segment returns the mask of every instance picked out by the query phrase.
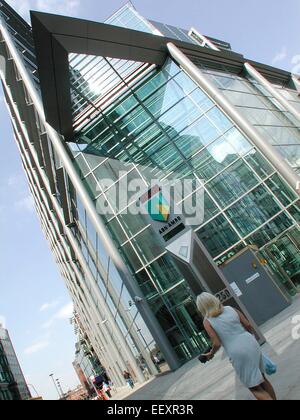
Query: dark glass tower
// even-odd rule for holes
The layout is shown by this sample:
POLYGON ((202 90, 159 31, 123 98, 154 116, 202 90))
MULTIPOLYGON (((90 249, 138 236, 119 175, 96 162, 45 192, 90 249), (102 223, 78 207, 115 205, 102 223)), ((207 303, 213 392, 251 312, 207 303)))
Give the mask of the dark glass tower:
POLYGON ((29 400, 31 397, 31 395, 27 385, 21 368, 12 343, 8 331, 0 325, 0 400, 29 400))

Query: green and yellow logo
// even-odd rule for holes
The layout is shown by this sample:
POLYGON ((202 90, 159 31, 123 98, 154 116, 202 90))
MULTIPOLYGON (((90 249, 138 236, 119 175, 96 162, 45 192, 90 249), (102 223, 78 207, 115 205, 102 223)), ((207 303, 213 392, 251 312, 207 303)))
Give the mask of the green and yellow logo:
POLYGON ((153 196, 147 203, 147 209, 149 214, 154 221, 163 222, 167 222, 169 218, 170 214, 170 206, 168 202, 166 201, 161 192, 160 193, 153 196))

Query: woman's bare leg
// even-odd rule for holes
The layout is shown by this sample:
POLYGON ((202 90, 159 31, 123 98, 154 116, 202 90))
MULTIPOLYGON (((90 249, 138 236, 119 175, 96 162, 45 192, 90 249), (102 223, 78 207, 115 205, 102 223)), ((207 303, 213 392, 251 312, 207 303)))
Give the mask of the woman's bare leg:
POLYGON ((274 389, 272 385, 267 379, 264 374, 263 376, 265 380, 265 381, 262 385, 263 389, 271 396, 274 401, 277 401, 277 397, 274 389))
POLYGON ((256 400, 261 401, 273 401, 273 399, 267 391, 266 392, 262 385, 255 387, 250 389, 250 390, 254 396, 255 396, 256 400))

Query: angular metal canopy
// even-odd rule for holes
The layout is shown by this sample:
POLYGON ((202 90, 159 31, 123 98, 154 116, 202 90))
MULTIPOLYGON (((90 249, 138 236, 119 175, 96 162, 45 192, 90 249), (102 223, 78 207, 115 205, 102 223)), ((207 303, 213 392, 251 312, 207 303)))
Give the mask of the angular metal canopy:
MULTIPOLYGON (((246 61, 242 55, 227 51, 216 51, 189 43, 151 34, 101 23, 37 12, 31 12, 31 20, 43 103, 47 122, 59 133, 63 135, 67 141, 72 139, 74 133, 73 129, 69 66, 68 53, 83 54, 136 61, 159 65, 163 65, 168 55, 167 43, 171 42, 192 59, 199 59, 205 63, 216 63, 226 66, 234 67, 238 72, 243 70, 243 66, 246 61)), ((288 79, 291 75, 286 72, 280 72, 281 77, 288 79)), ((276 70, 265 66, 266 71, 276 70)))
POLYGON ((42 96, 47 122, 67 139, 71 139, 73 134, 70 88, 69 63, 68 57, 69 53, 75 53, 136 61, 159 65, 163 65, 168 55, 167 42, 174 42, 182 51, 191 56, 208 56, 210 60, 221 61, 225 64, 234 61, 241 67, 244 62, 243 57, 234 53, 210 51, 199 46, 155 35, 101 23, 37 12, 31 12, 31 17, 42 96))

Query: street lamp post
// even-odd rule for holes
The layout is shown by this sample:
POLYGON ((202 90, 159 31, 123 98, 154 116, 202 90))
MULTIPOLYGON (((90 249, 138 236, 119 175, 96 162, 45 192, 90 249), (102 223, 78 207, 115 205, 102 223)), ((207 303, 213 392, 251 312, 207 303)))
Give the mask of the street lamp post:
POLYGON ((61 395, 56 383, 54 379, 54 374, 50 374, 49 376, 52 380, 55 387, 57 394, 58 392, 59 400, 61 397, 61 395))
POLYGON ((61 398, 65 399, 63 398, 65 398, 65 394, 63 390, 59 379, 56 379, 56 384, 57 382, 58 389, 61 395, 61 398))

